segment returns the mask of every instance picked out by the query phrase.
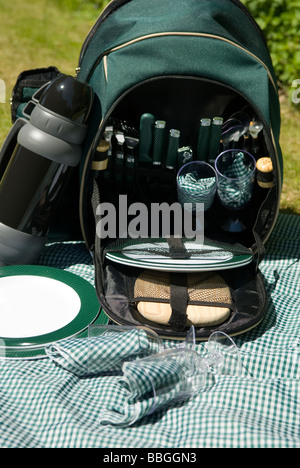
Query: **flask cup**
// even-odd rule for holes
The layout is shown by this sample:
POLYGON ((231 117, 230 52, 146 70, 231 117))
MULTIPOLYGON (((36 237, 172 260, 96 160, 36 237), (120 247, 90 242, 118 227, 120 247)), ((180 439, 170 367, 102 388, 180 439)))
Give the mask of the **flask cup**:
POLYGON ((82 144, 85 138, 88 126, 87 122, 93 102, 93 92, 90 86, 66 75, 61 75, 43 88, 39 98, 31 112, 29 121, 25 119, 18 119, 9 134, 2 148, 0 156, 0 161, 7 161, 0 183, 0 265, 25 264, 31 264, 36 262, 46 242, 47 234, 60 199, 72 169, 79 164, 82 153, 82 144))

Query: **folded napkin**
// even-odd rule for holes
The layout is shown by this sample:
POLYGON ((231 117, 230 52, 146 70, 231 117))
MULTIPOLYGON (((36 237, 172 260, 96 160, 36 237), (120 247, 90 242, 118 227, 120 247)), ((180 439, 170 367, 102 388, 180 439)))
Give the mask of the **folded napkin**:
POLYGON ((99 415, 99 425, 110 425, 124 427, 132 425, 136 422, 162 408, 168 406, 178 400, 190 397, 190 392, 183 391, 184 381, 184 370, 182 365, 173 360, 164 363, 151 361, 148 365, 141 361, 129 362, 125 363, 123 367, 123 375, 118 382, 118 398, 114 398, 115 404, 102 410, 99 415))
POLYGON ((191 193, 205 193, 210 191, 214 186, 216 182, 216 181, 215 177, 205 178, 199 178, 195 172, 191 172, 184 175, 179 176, 178 180, 179 182, 180 187, 190 192, 191 193))
POLYGON ((231 208, 238 208, 244 205, 250 201, 252 196, 253 178, 251 177, 252 171, 251 167, 244 162, 244 156, 243 152, 237 153, 233 162, 224 172, 224 176, 230 179, 236 179, 234 180, 227 180, 223 178, 219 178, 218 189, 219 196, 223 204, 231 208))
POLYGON ((98 336, 86 338, 72 338, 53 343, 45 348, 48 356, 51 360, 61 367, 79 377, 86 377, 96 375, 109 373, 114 374, 122 372, 122 366, 125 361, 134 359, 138 356, 144 356, 158 351, 157 347, 157 343, 153 343, 148 337, 146 332, 141 329, 135 329, 124 332, 108 331, 98 336))
POLYGON ((180 190, 178 195, 181 203, 204 203, 206 211, 210 207, 213 202, 215 194, 216 182, 216 177, 203 178, 199 178, 196 172, 191 172, 184 175, 178 176, 178 185, 180 186, 180 190))
POLYGON ((119 378, 117 386, 113 390, 118 392, 118 398, 114 397, 114 404, 102 409, 99 415, 99 425, 112 425, 122 427, 129 426, 163 408, 167 407, 176 402, 186 400, 197 393, 204 388, 207 374, 207 367, 194 351, 182 349, 177 349, 173 355, 169 354, 158 354, 151 357, 131 362, 126 362, 123 366, 123 376, 119 378))
POLYGON ((246 164, 245 163, 244 158, 244 154, 243 152, 240 152, 236 153, 233 161, 231 165, 224 171, 224 175, 227 177, 232 178, 243 178, 250 174, 251 174, 252 170, 250 166, 246 164))

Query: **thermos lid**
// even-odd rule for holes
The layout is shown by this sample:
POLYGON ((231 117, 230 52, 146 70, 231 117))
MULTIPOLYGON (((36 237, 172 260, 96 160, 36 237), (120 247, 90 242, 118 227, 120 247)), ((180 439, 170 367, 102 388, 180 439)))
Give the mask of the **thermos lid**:
POLYGON ((93 100, 93 89, 88 85, 79 81, 71 76, 65 75, 61 75, 46 86, 40 98, 39 103, 41 106, 61 116, 80 124, 84 124, 89 116, 93 100))

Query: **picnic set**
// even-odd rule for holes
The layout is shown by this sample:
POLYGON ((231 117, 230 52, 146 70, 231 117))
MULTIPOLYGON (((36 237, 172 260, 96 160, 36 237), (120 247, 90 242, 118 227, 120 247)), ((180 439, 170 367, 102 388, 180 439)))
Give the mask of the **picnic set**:
POLYGON ((51 359, 59 365, 82 377, 107 374, 118 375, 124 387, 124 401, 129 401, 127 413, 104 411, 102 417, 107 424, 128 425, 170 403, 197 393, 203 386, 208 372, 227 372, 227 359, 232 360, 231 372, 240 373, 239 354, 232 338, 260 325, 266 311, 267 297, 259 266, 265 252, 265 244, 273 229, 277 218, 282 182, 282 157, 279 143, 280 111, 276 79, 265 38, 246 8, 237 0, 163 2, 156 0, 112 0, 103 11, 83 44, 75 77, 63 74, 55 67, 24 71, 18 77, 12 96, 12 128, 3 144, 0 155, 0 289, 1 300, 0 345, 6 359, 51 359), (91 254, 95 277, 95 285, 67 271, 39 265, 38 261, 47 244, 82 242, 91 254), (115 209, 114 229, 100 236, 107 214, 103 207, 115 209), (125 198, 128 210, 126 233, 121 228, 125 198), (189 220, 193 238, 187 235, 182 220, 189 220), (195 351, 196 343, 203 343, 205 357, 195 351), (176 343, 169 349, 165 347, 164 339, 176 343), (134 226, 138 236, 130 235, 134 226), (146 216, 137 214, 145 208, 146 216))

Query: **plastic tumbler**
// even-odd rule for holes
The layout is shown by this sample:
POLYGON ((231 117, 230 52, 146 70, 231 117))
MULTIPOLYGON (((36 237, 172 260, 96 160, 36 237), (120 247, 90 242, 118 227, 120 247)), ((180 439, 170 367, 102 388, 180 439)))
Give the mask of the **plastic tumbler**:
POLYGON ((231 210, 240 209, 249 203, 252 198, 254 182, 255 181, 256 159, 249 153, 239 149, 228 150, 220 154, 215 161, 215 167, 218 177, 218 185, 217 192, 221 203, 227 208, 231 210))
POLYGON ((213 167, 207 163, 202 161, 194 161, 186 164, 180 169, 177 175, 177 189, 178 199, 183 208, 186 203, 191 203, 194 211, 196 210, 196 203, 204 203, 204 211, 207 211, 213 204, 217 188, 217 174, 213 167))

